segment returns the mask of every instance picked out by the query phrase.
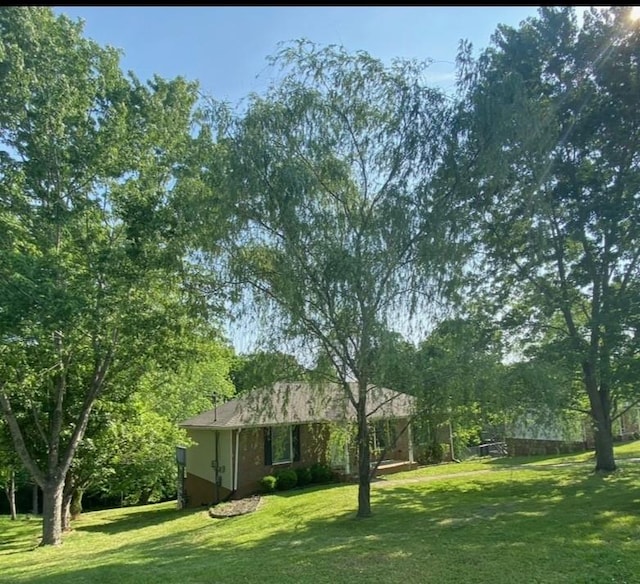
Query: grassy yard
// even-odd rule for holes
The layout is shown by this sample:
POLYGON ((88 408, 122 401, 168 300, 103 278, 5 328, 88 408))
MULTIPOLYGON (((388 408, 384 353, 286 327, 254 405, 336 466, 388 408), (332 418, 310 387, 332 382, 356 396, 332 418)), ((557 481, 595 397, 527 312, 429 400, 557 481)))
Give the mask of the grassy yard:
POLYGON ((176 510, 174 503, 87 513, 76 522, 60 548, 37 548, 41 521, 0 517, 0 582, 35 584, 220 583, 365 583, 545 583, 640 584, 640 460, 640 442, 618 446, 620 471, 606 477, 592 474, 590 455, 473 461, 422 469, 374 482, 372 490, 373 518, 355 520, 356 486, 342 485, 293 491, 263 498, 260 508, 254 514, 219 520, 210 519, 205 510, 176 510))

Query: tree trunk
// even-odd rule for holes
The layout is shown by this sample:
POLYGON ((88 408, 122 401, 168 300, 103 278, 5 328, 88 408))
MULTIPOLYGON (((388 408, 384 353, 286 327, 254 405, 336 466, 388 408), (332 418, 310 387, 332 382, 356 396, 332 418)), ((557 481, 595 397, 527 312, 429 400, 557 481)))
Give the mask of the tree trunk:
POLYGON ((63 497, 64 481, 60 480, 56 481, 49 480, 43 489, 43 537, 40 545, 58 545, 62 543, 62 517, 63 497))
POLYGON ((63 531, 71 531, 71 522, 76 519, 82 513, 82 498, 84 493, 84 489, 77 486, 73 486, 72 483, 73 479, 69 476, 68 476, 63 493, 62 520, 62 527, 63 531))
POLYGON ((596 472, 611 472, 616 470, 616 466, 613 445, 613 438, 611 430, 611 419, 607 420, 596 420, 595 431, 595 436, 596 466, 595 468, 596 472))
POLYGON ((39 514, 39 488, 38 484, 34 482, 32 489, 32 514, 36 516, 39 514))
POLYGON ((11 470, 10 472, 9 481, 5 488, 5 491, 8 499, 10 510, 10 517, 12 521, 17 519, 16 492, 15 483, 15 471, 11 470))
POLYGON ((76 487, 73 491, 70 505, 71 519, 74 520, 78 518, 82 512, 83 509, 82 504, 84 489, 76 487))
POLYGON ((62 527, 62 531, 67 532, 71 530, 71 505, 72 493, 63 493, 62 512, 62 521, 61 519, 62 527))
POLYGON ((596 463, 595 472, 611 472, 616 470, 616 466, 613 445, 610 397, 606 387, 599 387, 597 379, 594 373, 595 369, 589 362, 583 363, 584 381, 588 396, 589 396, 591 413, 594 420, 596 463))
POLYGON ((371 479, 370 458, 369 435, 368 421, 366 413, 366 389, 359 389, 359 399, 357 409, 358 437, 358 506, 357 517, 362 518, 371 516, 370 493, 370 483, 371 479))

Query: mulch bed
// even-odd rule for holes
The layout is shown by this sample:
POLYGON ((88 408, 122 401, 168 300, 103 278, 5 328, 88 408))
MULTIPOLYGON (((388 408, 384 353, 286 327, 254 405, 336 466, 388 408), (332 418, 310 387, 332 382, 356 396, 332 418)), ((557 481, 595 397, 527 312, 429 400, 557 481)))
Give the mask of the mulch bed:
POLYGON ((261 497, 256 495, 247 498, 221 503, 209 509, 209 515, 213 518, 224 518, 237 516, 247 514, 256 511, 261 501, 261 497))

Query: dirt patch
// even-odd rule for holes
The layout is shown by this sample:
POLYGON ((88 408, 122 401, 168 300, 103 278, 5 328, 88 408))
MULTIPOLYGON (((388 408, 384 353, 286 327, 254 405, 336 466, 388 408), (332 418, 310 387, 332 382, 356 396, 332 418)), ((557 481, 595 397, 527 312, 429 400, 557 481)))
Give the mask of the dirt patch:
POLYGON ((209 509, 209 515, 213 518, 224 518, 237 516, 247 514, 256 511, 260 505, 261 499, 258 495, 250 497, 221 503, 209 509))

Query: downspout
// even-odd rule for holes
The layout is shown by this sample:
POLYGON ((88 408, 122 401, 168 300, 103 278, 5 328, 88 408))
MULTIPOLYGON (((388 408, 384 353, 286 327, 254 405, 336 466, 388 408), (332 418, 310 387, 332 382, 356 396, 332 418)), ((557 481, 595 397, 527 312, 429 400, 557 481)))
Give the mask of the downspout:
POLYGON ((219 449, 219 439, 218 441, 219 432, 217 429, 215 432, 215 471, 214 475, 215 493, 215 504, 218 504, 220 502, 219 495, 219 449))
POLYGON ((408 447, 409 463, 412 465, 414 462, 414 455, 413 440, 411 422, 408 422, 407 428, 407 432, 408 436, 407 435, 408 443, 408 447))
POLYGON ((346 477, 349 477, 351 473, 350 461, 349 448, 349 442, 350 441, 346 440, 344 446, 345 468, 345 473, 346 477))
POLYGON ((233 490, 234 494, 237 491, 238 485, 239 456, 239 439, 241 428, 238 428, 236 432, 235 456, 234 465, 233 490))

